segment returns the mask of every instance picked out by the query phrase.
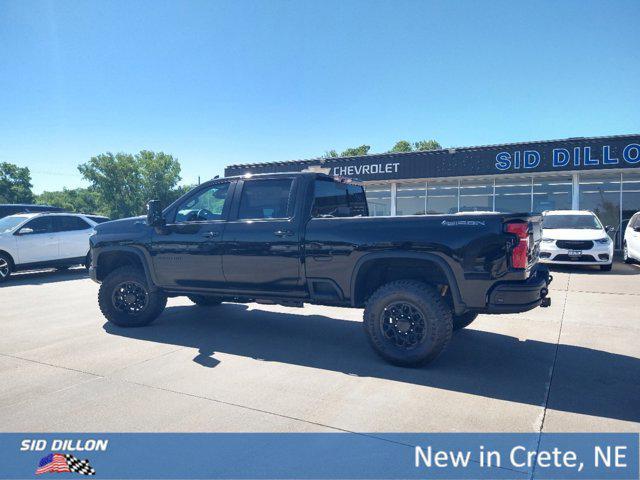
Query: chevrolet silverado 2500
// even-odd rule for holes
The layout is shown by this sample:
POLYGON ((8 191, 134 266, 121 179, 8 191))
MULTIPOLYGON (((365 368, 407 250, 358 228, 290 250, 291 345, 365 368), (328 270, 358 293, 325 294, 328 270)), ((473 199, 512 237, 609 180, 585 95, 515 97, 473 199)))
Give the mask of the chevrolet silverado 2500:
POLYGON ((527 214, 485 213, 390 217, 369 217, 364 188, 353 182, 318 173, 304 172, 216 179, 200 185, 163 210, 157 201, 149 201, 147 217, 131 218, 99 224, 91 240, 91 277, 100 284, 99 307, 108 320, 122 327, 135 327, 149 324, 163 312, 168 296, 187 296, 198 306, 210 307, 225 302, 253 302, 300 306, 304 303, 364 308, 364 327, 371 345, 384 359, 399 365, 422 365, 436 358, 448 344, 454 330, 466 327, 481 313, 499 314, 521 312, 550 304, 547 288, 551 278, 546 268, 538 264, 541 218, 527 214))

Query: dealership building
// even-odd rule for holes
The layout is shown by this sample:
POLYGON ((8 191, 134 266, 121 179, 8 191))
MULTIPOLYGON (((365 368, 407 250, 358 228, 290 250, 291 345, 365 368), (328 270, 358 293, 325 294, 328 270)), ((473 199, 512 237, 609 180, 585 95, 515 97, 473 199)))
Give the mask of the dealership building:
POLYGON ((620 135, 614 136, 526 142, 472 147, 460 147, 418 152, 373 154, 364 156, 329 158, 227 166, 225 176, 261 173, 300 171, 311 168, 332 174, 356 179, 364 183, 369 203, 370 215, 420 215, 474 211, 539 212, 555 209, 593 210, 604 224, 614 226, 617 246, 621 244, 620 232, 634 213, 640 210, 640 135, 620 135))

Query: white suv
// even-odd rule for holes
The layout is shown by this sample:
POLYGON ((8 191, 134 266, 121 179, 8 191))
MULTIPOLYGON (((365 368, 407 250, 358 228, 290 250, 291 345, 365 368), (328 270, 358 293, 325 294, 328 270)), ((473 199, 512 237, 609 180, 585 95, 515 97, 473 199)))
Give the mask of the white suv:
POLYGON ((13 271, 22 270, 53 267, 61 269, 80 264, 88 266, 90 262, 89 253, 89 238, 94 232, 94 228, 97 222, 90 217, 85 215, 64 213, 29 213, 13 215, 0 219, 0 282, 6 280, 13 271))
POLYGON ((625 231, 624 238, 623 251, 624 261, 627 263, 631 263, 635 261, 640 261, 640 212, 638 212, 633 215, 629 221, 625 231))
POLYGON ((544 212, 542 226, 542 241, 540 247, 540 263, 561 264, 599 265, 602 270, 611 270, 612 266, 614 246, 608 232, 615 230, 611 226, 604 227, 595 214, 589 211, 559 210, 544 212))

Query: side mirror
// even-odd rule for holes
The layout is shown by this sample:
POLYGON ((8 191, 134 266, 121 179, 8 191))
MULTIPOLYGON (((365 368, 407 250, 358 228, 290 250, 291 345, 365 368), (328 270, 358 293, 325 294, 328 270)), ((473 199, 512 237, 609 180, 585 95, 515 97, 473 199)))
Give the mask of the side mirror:
POLYGON ((31 234, 35 231, 31 228, 27 227, 23 227, 16 233, 19 235, 26 235, 31 234))
POLYGON ((147 204, 147 225, 154 227, 161 227, 165 225, 165 220, 163 216, 162 208, 159 200, 150 200, 147 204))
POLYGON ((611 226, 609 225, 605 227, 605 231, 608 232, 614 232, 616 230, 614 226, 611 226))

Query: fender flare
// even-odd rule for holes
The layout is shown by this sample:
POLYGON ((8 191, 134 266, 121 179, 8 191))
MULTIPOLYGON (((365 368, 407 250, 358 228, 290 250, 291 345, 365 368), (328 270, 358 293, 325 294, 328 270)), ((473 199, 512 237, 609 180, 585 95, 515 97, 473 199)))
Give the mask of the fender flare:
POLYGON ((100 256, 104 253, 119 252, 127 253, 135 255, 140 261, 143 267, 144 273, 148 283, 148 285, 151 290, 155 290, 158 288, 149 264, 149 260, 144 252, 137 248, 130 246, 106 246, 104 247, 92 248, 90 252, 92 256, 96 257, 91 259, 97 269, 100 256))
POLYGON ((356 263, 351 277, 350 294, 351 305, 355 307, 355 297, 356 283, 360 270, 365 263, 376 260, 393 258, 423 260, 431 261, 440 267, 447 279, 452 297, 454 309, 454 313, 458 315, 463 313, 468 310, 462 298, 456 277, 451 267, 445 259, 435 253, 425 252, 417 252, 399 251, 395 251, 375 252, 369 253, 361 257, 356 263))

